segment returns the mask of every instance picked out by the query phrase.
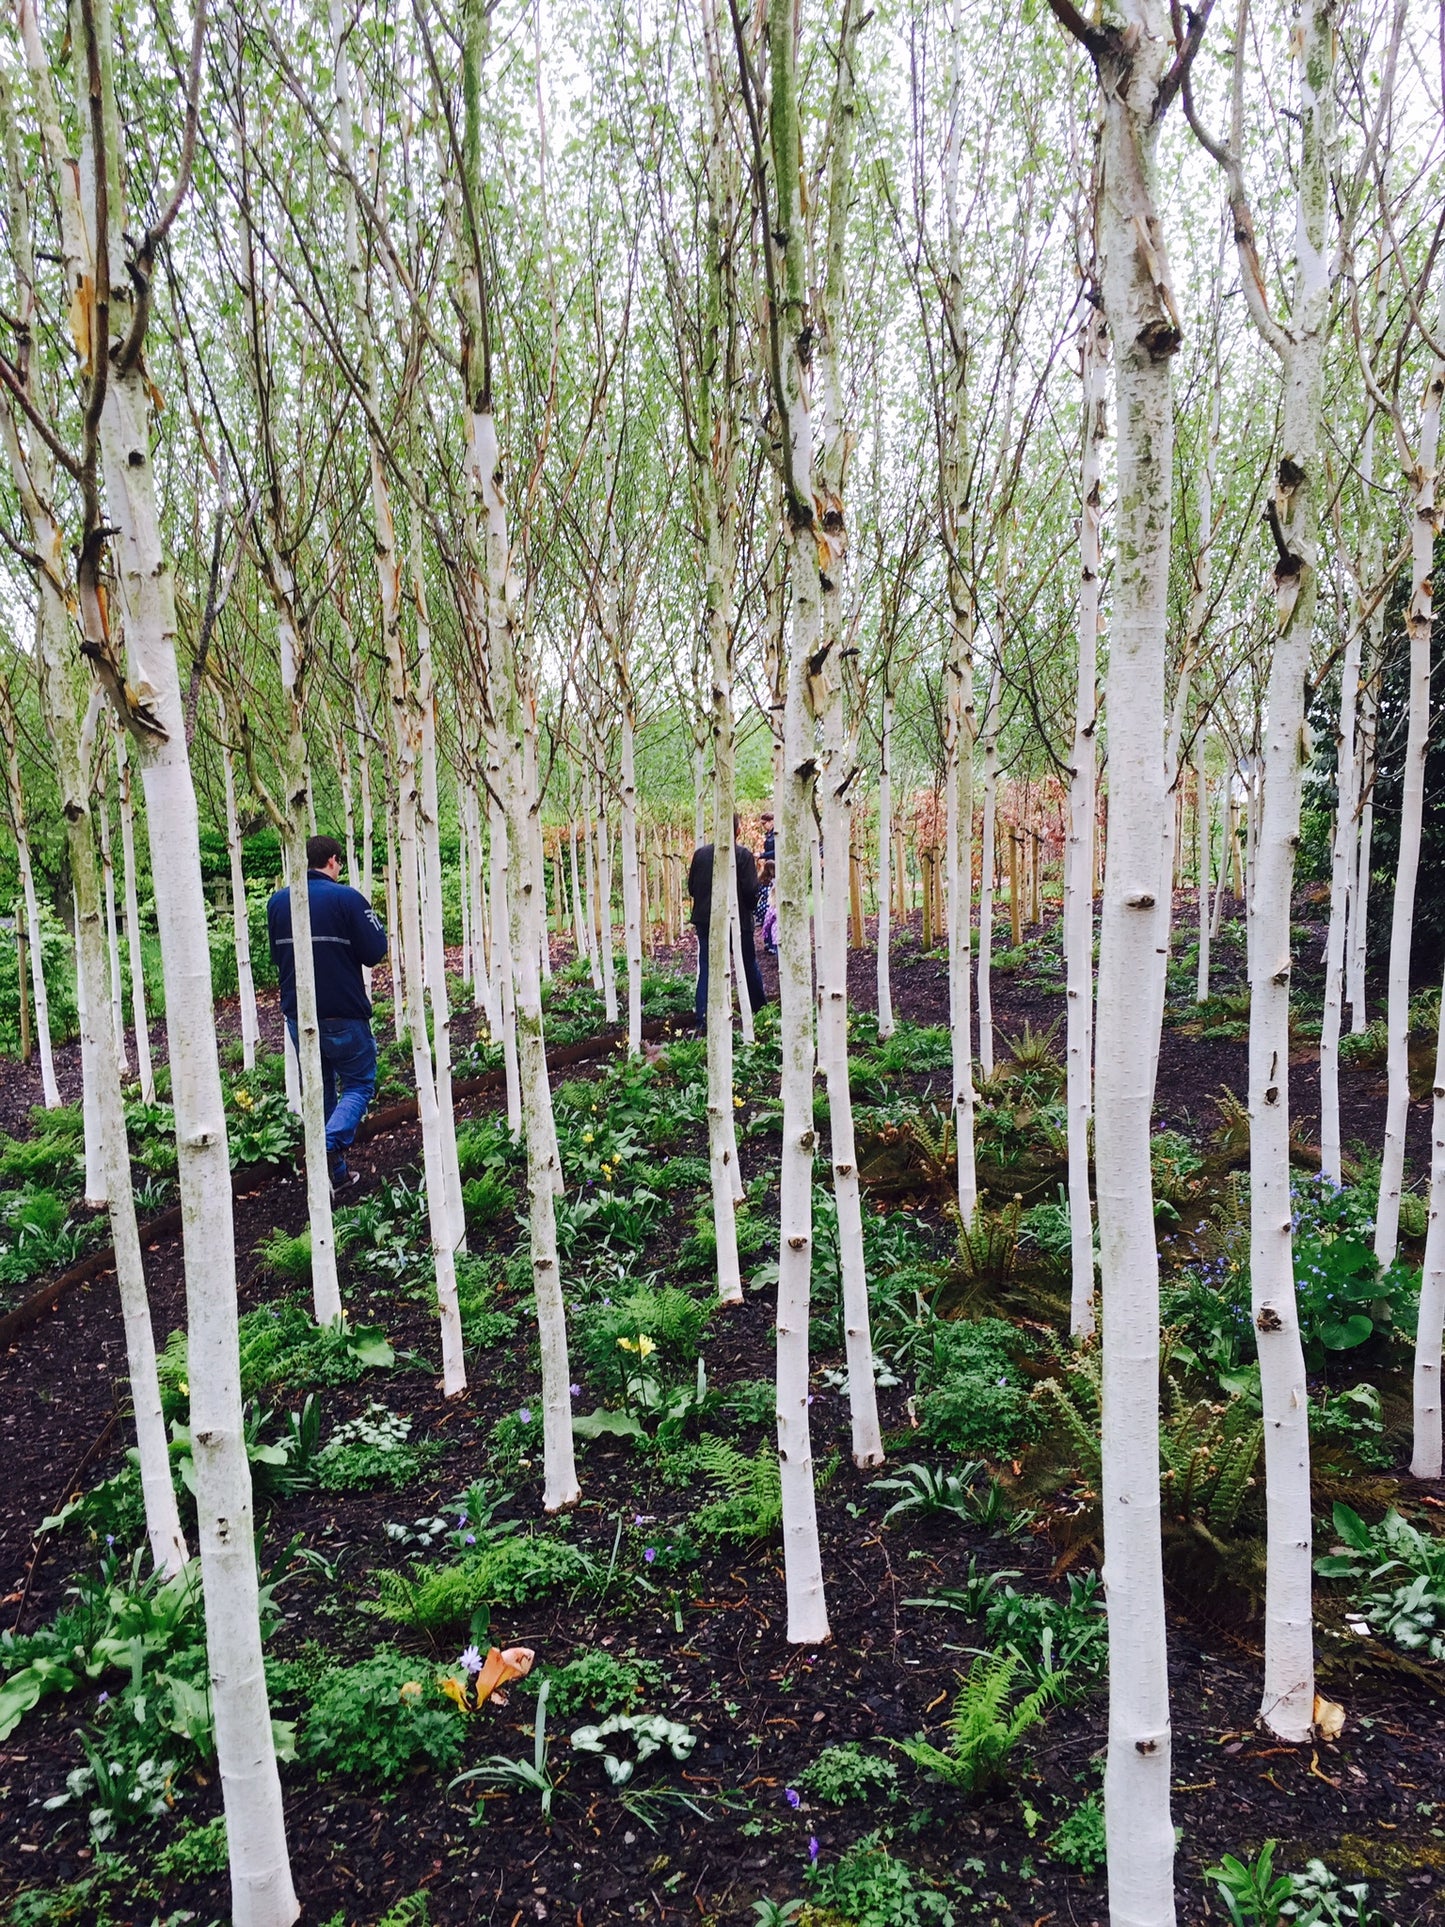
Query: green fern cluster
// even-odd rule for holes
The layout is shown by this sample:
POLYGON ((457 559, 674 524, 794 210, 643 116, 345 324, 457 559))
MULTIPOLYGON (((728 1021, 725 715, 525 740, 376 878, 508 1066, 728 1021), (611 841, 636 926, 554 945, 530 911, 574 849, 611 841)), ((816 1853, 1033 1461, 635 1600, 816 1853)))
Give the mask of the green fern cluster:
POLYGON ((693 1452, 695 1467, 707 1477, 720 1496, 699 1510, 692 1524, 703 1539, 738 1540, 768 1537, 778 1529, 782 1517, 780 1472, 776 1448, 768 1441, 751 1457, 723 1440, 709 1435, 701 1440, 693 1452))
POLYGON ((1000 1286, 1008 1285, 1016 1269, 1022 1209, 1021 1196, 1016 1196, 995 1215, 988 1213, 982 1205, 977 1206, 970 1222, 959 1226, 956 1267, 965 1279, 1000 1286))
MULTIPOLYGON (((1168 1367, 1174 1334, 1166 1332, 1161 1360, 1166 1407, 1160 1430, 1161 1496, 1166 1514, 1205 1536, 1232 1530, 1249 1489, 1263 1444, 1263 1425, 1246 1400, 1235 1396, 1219 1402, 1189 1400, 1168 1367)), ((1075 1450, 1075 1462, 1085 1480, 1097 1486, 1100 1477, 1101 1355, 1097 1347, 1068 1353, 1055 1338, 1053 1345, 1063 1371, 1040 1384, 1034 1396, 1047 1407, 1075 1450)))
POLYGON ((1263 1444, 1263 1423, 1240 1397, 1220 1403, 1186 1401, 1174 1378, 1168 1380, 1169 1411, 1161 1431, 1161 1501, 1184 1523, 1211 1531, 1228 1532, 1235 1524, 1250 1486, 1263 1444))
POLYGON ((1018 1652, 978 1655, 945 1723, 950 1741, 945 1751, 920 1738, 899 1743, 901 1750, 918 1766, 947 1785, 968 1792, 980 1791, 1003 1777, 1009 1758, 1021 1736, 1040 1721, 1057 1688, 1056 1680, 1047 1678, 1018 1700, 1014 1699, 1015 1678, 1022 1663, 1018 1652))

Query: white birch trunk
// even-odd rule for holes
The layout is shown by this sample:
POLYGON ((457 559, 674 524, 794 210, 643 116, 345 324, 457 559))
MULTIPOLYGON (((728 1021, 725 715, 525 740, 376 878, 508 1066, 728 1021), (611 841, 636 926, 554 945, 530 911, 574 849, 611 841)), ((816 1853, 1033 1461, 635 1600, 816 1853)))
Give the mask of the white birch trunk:
POLYGON ((877 1031, 880 1042, 890 1038, 895 1028, 891 991, 892 837, 892 735, 894 716, 894 697, 886 688, 883 696, 879 783, 878 872, 878 903, 876 945, 877 1031))
POLYGON ((613 890, 611 837, 600 765, 596 774, 598 811, 595 828, 597 841, 597 904, 600 938, 600 959, 605 1021, 610 1025, 618 1024, 619 1014, 615 967, 614 931, 612 919, 612 896, 613 890))
POLYGON ((1094 1009, 1093 842, 1097 792, 1097 655, 1100 603, 1103 444, 1107 433, 1108 330, 1101 315, 1090 309, 1081 331, 1081 364, 1084 429, 1081 477, 1080 567, 1075 723, 1069 786, 1069 822, 1064 881, 1064 938, 1066 981, 1066 1096, 1068 1123, 1068 1186, 1071 1240, 1071 1334, 1077 1341, 1094 1335, 1095 1257, 1089 1179, 1089 1135, 1093 1106, 1092 1073, 1094 1009))
POLYGON ((1103 1325, 1102 1394, 1102 1507, 1109 1638, 1109 1729, 1105 1793, 1110 1913, 1114 1927, 1172 1927, 1174 1834, 1170 1813, 1171 1741, 1160 1525, 1158 1264, 1150 1178, 1151 1072, 1162 1015, 1163 969, 1158 949, 1159 823, 1164 818, 1165 650, 1172 486, 1172 355, 1179 338, 1162 230, 1155 208, 1159 89, 1174 44, 1162 0, 1134 0, 1126 6, 1127 33, 1108 29, 1097 57, 1103 102, 1102 183, 1098 218, 1103 297, 1115 367, 1118 527, 1108 679, 1110 794, 1096 1015, 1095 1122, 1103 1325))
POLYGON ((1209 995, 1210 972, 1212 820, 1207 769, 1208 725, 1202 721, 1197 735, 1195 752, 1196 816, 1197 942, 1196 1001, 1203 1002, 1209 995))
POLYGON ((1358 769, 1356 711, 1361 639, 1356 625, 1347 641, 1342 664, 1337 766, 1337 796, 1332 852, 1330 908, 1325 961, 1325 979, 1319 1059, 1321 1176, 1338 1186, 1342 1181, 1338 1069, 1338 1046, 1342 1022, 1348 882, 1354 854, 1358 769))
POLYGON ((88 971, 82 967, 80 941, 80 907, 73 894, 73 918, 75 925, 77 1019, 80 1036, 82 1076, 82 1114, 84 1167, 84 1203, 91 1209, 101 1209, 108 1203, 108 1196, 97 1093, 102 1067, 97 1055, 100 1032, 94 1010, 97 993, 88 981, 88 971))
POLYGON ((237 813, 234 759, 230 743, 222 741, 221 746, 234 946, 236 952, 241 1031, 244 1070, 254 1069, 260 1030, 250 946, 248 905, 244 878, 242 841, 237 813))
POLYGON ((0 688, 0 719, 4 725, 8 801, 23 895, 34 1007, 36 1047, 40 1065, 44 1106, 48 1109, 60 1108, 62 1102, 54 1067, 47 992, 43 964, 43 934, 29 845, 18 755, 18 732, 7 692, 0 688))
POLYGON ((994 1035, 991 998, 991 971, 992 937, 995 896, 998 767, 998 716, 1000 692, 1000 672, 996 665, 992 672, 983 732, 984 756, 983 805, 982 809, 979 947, 977 969, 977 990, 980 1068, 986 1079, 994 1072, 994 1035))
POLYGON ((122 1081, 129 1075, 125 1022, 122 965, 119 936, 116 882, 112 850, 109 797, 102 764, 97 776, 96 796, 97 812, 95 819, 98 828, 105 908, 106 955, 108 968, 109 1006, 117 1064, 122 1081))
POLYGON ((133 797, 124 735, 118 733, 116 741, 119 805, 122 839, 124 905, 131 984, 137 1070, 143 1103, 150 1104, 155 1101, 155 1086, 147 1016, 136 874, 133 797))
MULTIPOLYGON (((152 841, 151 858, 163 963, 185 1256, 191 1424, 212 1710, 227 1826, 235 1927, 288 1927, 299 1911, 291 1878, 261 1649, 249 1470, 243 1432, 238 1360, 235 1246, 224 1106, 215 1033, 206 908, 200 866, 197 815, 176 662, 173 590, 159 531, 152 466, 147 384, 138 357, 128 370, 112 369, 99 431, 108 511, 119 532, 116 554, 133 688, 147 692, 166 734, 137 740, 149 823, 166 826, 152 841)), ((111 326, 124 339, 129 302, 116 298, 124 281, 112 275, 111 326)))
POLYGON ((494 994, 498 1010, 503 1051, 508 1128, 514 1137, 523 1129, 523 1118, 516 1016, 516 977, 511 940, 508 833, 506 812, 500 802, 492 800, 490 828, 492 861, 491 906, 493 920, 494 994))
POLYGON ((809 666, 822 645, 821 567, 833 559, 817 519, 808 382, 812 322, 808 311, 805 233, 798 165, 800 129, 792 0, 769 0, 768 27, 772 97, 770 116, 784 287, 778 321, 782 344, 782 394, 788 462, 786 528, 792 592, 792 623, 787 652, 781 775, 776 806, 782 1126, 779 1269, 777 1292, 777 1412, 788 1640, 813 1644, 829 1637, 817 1523, 809 1413, 809 1325, 813 1253, 812 1182, 816 1138, 812 1102, 814 1055, 809 886, 813 841, 814 750, 806 700, 809 666))

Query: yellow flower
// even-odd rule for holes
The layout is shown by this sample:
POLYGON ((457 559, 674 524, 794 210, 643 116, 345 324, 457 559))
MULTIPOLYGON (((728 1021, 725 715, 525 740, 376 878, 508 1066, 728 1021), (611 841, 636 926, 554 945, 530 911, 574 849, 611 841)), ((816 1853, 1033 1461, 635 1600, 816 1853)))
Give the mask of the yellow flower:
POLYGON ((584 1144, 591 1144, 594 1140, 592 1132, 584 1132, 582 1140, 584 1144))
POLYGON ((413 1701, 420 1698, 423 1690, 421 1682, 411 1681, 403 1684, 399 1690, 399 1698, 403 1701, 413 1701))
POLYGON ((252 1098, 246 1090, 237 1088, 233 1093, 233 1101, 236 1108, 244 1112, 248 1112, 254 1107, 252 1098))
POLYGON ((655 1343, 649 1336, 641 1335, 636 1341, 626 1338, 621 1338, 617 1341, 619 1348, 638 1354, 642 1359, 650 1356, 656 1349, 655 1343))
POLYGON ((735 1096, 734 1100, 735 1108, 743 1108, 743 1099, 739 1096, 735 1096))

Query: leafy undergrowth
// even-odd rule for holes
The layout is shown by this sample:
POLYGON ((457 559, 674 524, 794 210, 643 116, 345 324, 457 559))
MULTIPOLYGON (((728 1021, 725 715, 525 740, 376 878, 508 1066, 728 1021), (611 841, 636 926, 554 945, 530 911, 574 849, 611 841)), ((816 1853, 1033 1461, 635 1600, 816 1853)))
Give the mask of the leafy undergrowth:
MULTIPOLYGON (((714 1303, 701 1044, 688 1039, 635 1066, 616 1061, 558 1084, 556 1124, 569 1190, 558 1206, 582 1505, 551 1520, 540 1511, 541 1415, 519 1148, 485 1115, 459 1130, 471 1251, 458 1265, 470 1393, 441 1399, 422 1187, 403 1161, 338 1217, 347 1325, 318 1333, 307 1316, 308 1245, 293 1217, 272 1227, 241 1326, 246 1425, 261 1536, 267 1664, 298 1884, 315 1921, 527 1919, 863 1922, 1102 1920, 1105 1623, 1098 1565, 1098 1359, 1065 1342, 1069 1238, 1056 1036, 1031 1025, 981 1094, 980 1153, 992 1187, 970 1226, 948 1217, 947 1033, 907 1023, 881 1045, 867 1016, 852 1025, 859 1134, 879 1176, 864 1223, 888 1467, 865 1474, 851 1465, 835 1213, 818 1164, 811 1418, 832 1641, 809 1651, 786 1644, 772 1389, 777 1049, 767 1012, 756 1045, 738 1047, 745 1304, 725 1312, 714 1303), (532 1670, 480 1699, 490 1647, 532 1649, 532 1670)), ((1364 1186, 1338 1193, 1302 1175, 1296 1200, 1304 1329, 1313 1373, 1323 1684, 1350 1712, 1344 1734, 1298 1756, 1256 1738, 1261 1433, 1248 1311, 1248 1199, 1213 1133, 1170 1131, 1155 1146, 1159 1222, 1175 1232, 1164 1283, 1163 1478, 1183 1919, 1228 1918, 1225 1889, 1300 1877, 1321 1921, 1425 1922, 1445 1854, 1427 1695, 1444 1672, 1445 1568, 1433 1520, 1398 1477, 1413 1273, 1372 1267, 1364 1186)), ((13 1839, 0 1850, 16 1923, 224 1915, 224 1842, 195 1578, 148 1580, 136 1470, 106 1465, 54 1529, 25 1631, 0 1643, 0 1747, 13 1839)), ((184 1338, 163 1351, 164 1404, 184 1519, 193 1536, 184 1338)), ((589 993, 563 979, 553 990, 555 1028, 594 1022, 589 993)), ((65 1175, 59 1151, 36 1154, 35 1177, 65 1175)))

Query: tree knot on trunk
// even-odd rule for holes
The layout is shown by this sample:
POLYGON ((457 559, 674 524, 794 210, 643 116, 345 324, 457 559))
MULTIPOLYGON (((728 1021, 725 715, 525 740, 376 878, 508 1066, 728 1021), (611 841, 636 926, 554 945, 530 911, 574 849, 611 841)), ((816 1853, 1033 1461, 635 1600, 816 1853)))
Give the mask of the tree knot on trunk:
POLYGON ((1266 1089, 1264 1096, 1264 1101, 1266 1105, 1276 1105, 1279 1100, 1279 1090, 1277 1086, 1272 1085, 1266 1089))
POLYGON ((1136 1751, 1142 1756, 1149 1756, 1157 1752, 1159 1743, 1155 1738, 1146 1738, 1135 1741, 1136 1751))
POLYGON ((806 1248, 809 1240, 805 1235, 795 1234, 789 1236, 787 1241, 790 1249, 796 1251, 800 1251, 806 1248))
POLYGON ((851 1163, 839 1163, 834 1165, 835 1171, 838 1176, 846 1179, 852 1175, 854 1167, 851 1163))
POLYGON ((1154 907, 1156 900, 1155 893, 1148 891, 1137 891, 1126 894, 1124 901, 1127 907, 1145 909, 1154 907))
POLYGON ((1264 1306, 1255 1318, 1256 1328, 1262 1333, 1277 1333, 1283 1329, 1283 1323, 1278 1312, 1271 1306, 1264 1306))

